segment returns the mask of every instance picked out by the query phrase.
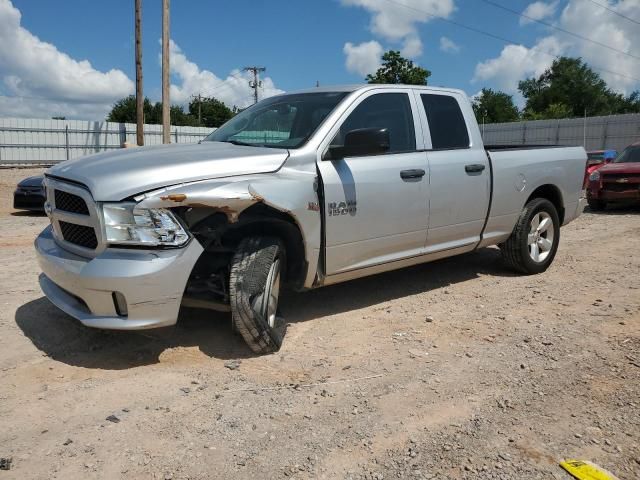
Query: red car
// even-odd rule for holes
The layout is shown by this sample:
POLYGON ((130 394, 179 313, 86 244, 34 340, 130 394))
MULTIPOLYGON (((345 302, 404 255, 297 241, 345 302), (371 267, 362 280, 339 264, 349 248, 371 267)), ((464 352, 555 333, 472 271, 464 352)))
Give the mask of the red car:
POLYGON ((584 189, 588 189, 588 178, 591 173, 614 160, 618 154, 616 150, 608 149, 610 150, 596 150, 587 152, 587 161, 585 174, 584 181, 584 189))
POLYGON ((588 204, 592 210, 603 210, 608 203, 619 202, 635 202, 640 203, 640 143, 636 143, 627 147, 614 161, 603 166, 590 174, 587 191, 588 204))

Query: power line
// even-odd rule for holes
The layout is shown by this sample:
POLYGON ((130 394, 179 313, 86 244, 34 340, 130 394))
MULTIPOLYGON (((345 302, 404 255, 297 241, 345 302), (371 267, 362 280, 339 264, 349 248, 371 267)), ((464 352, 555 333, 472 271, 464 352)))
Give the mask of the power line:
POLYGON ((535 18, 490 0, 482 0, 483 2, 518 16, 559 31, 569 35, 602 47, 621 54, 626 55, 635 59, 640 60, 640 56, 634 55, 598 41, 570 31, 547 22, 535 18))
MULTIPOLYGON (((407 9, 412 10, 442 21, 473 32, 499 41, 508 45, 523 45, 522 42, 517 42, 493 33, 446 18, 405 4, 394 0, 384 0, 390 3, 403 7, 407 9)), ((617 76, 630 79, 636 82, 640 82, 638 78, 603 68, 593 64, 589 64, 591 68, 617 76)), ((540 50, 539 53, 558 60, 561 57, 559 56, 540 50)))
POLYGON ((640 25, 640 21, 638 21, 623 14, 613 9, 594 0, 587 0, 594 4, 599 6, 608 11, 618 16, 626 19, 636 24, 640 25))

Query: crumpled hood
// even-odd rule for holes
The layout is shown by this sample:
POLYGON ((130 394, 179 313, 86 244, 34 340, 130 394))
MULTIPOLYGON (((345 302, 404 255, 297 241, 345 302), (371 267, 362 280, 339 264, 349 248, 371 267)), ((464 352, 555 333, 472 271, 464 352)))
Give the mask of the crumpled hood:
POLYGON ((640 162, 622 162, 620 163, 610 163, 597 170, 602 174, 622 174, 626 173, 631 174, 640 174, 640 162))
POLYGON ((130 148, 106 152, 64 162, 50 168, 45 174, 81 183, 88 187, 96 201, 118 201, 146 191, 187 182, 232 176, 272 172, 279 169, 288 156, 288 150, 260 147, 240 146, 227 143, 206 141, 199 144, 178 144, 130 148))

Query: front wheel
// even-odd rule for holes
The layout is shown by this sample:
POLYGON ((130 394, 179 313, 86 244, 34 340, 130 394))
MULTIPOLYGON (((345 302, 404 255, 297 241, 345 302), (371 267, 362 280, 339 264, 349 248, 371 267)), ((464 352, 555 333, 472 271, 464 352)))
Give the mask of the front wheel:
POLYGON ((240 334, 253 352, 261 354, 272 353, 280 349, 286 328, 278 314, 278 305, 281 281, 281 275, 284 270, 285 258, 285 251, 279 239, 272 237, 249 237, 241 241, 232 260, 229 288, 233 327, 240 334))
POLYGON ((558 247, 560 235, 560 223, 556 208, 550 201, 540 198, 532 200, 526 204, 511 235, 506 242, 500 245, 503 257, 510 267, 525 274, 536 274, 545 271, 553 261, 558 247))

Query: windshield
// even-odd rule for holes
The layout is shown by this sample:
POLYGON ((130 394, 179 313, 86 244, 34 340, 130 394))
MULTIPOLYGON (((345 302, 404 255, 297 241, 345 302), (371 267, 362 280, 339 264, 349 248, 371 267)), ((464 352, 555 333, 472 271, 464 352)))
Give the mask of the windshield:
POLYGON ((640 162, 640 145, 638 146, 630 146, 625 149, 614 161, 614 163, 629 163, 640 162))
POLYGON ((601 153, 591 153, 587 152, 588 160, 594 160, 603 161, 604 159, 604 153, 600 152, 601 153))
POLYGON ((254 146, 278 148, 297 148, 303 145, 316 130, 329 113, 338 105, 348 92, 320 92, 312 93, 282 95, 265 99, 240 113, 227 122, 204 139, 204 141, 215 141, 254 146))

